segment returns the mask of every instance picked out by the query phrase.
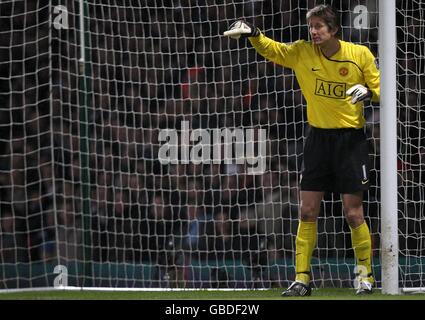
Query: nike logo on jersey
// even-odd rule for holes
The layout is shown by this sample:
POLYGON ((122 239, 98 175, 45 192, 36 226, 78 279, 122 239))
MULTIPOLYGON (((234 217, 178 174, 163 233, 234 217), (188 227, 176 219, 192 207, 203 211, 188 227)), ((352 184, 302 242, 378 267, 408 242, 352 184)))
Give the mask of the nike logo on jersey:
POLYGON ((368 180, 362 180, 361 184, 362 183, 364 185, 368 183, 370 181, 368 180))
POLYGON ((319 68, 311 68, 311 69, 313 72, 318 71, 321 69, 319 68))

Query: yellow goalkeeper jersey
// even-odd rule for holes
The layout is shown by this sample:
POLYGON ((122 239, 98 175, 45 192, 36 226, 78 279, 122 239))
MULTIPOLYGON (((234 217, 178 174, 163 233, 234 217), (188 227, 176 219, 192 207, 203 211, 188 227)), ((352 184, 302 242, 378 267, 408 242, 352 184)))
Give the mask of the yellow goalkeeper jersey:
POLYGON ((250 37, 249 40, 260 55, 277 64, 293 69, 303 94, 307 102, 307 116, 309 124, 318 128, 362 128, 365 123, 363 111, 363 103, 359 102, 355 104, 351 104, 351 97, 345 94, 348 89, 357 84, 366 85, 373 93, 372 101, 379 101, 380 89, 380 75, 375 62, 375 58, 367 47, 340 40, 340 50, 330 58, 325 57, 319 47, 310 41, 300 40, 290 44, 280 43, 261 34, 257 37, 250 37))

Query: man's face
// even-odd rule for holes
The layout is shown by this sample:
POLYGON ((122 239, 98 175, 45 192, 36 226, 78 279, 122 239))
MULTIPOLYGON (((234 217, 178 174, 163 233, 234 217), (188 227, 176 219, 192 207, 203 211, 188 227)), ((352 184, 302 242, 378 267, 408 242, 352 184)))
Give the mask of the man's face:
POLYGON ((311 38, 313 42, 314 43, 318 45, 325 43, 330 39, 334 37, 337 31, 338 30, 330 30, 330 29, 323 19, 318 17, 313 16, 309 20, 309 30, 311 38))

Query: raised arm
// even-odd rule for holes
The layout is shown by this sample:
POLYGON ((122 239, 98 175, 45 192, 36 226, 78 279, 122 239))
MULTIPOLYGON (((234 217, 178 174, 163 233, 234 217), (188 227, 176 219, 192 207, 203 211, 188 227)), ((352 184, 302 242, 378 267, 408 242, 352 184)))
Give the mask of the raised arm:
POLYGON ((286 44, 275 41, 267 37, 257 28, 251 24, 242 20, 240 20, 233 23, 223 35, 228 36, 234 39, 247 38, 259 54, 268 60, 288 68, 293 68, 297 62, 297 46, 294 44, 286 44))

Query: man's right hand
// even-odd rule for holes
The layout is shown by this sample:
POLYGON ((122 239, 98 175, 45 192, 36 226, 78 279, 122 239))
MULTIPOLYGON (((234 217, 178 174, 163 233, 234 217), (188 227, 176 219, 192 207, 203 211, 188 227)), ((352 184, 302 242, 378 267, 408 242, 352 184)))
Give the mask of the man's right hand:
POLYGON ((223 33, 224 36, 228 36, 234 39, 244 38, 249 37, 255 37, 260 35, 260 31, 254 26, 250 23, 242 20, 238 20, 230 25, 229 29, 223 33))

